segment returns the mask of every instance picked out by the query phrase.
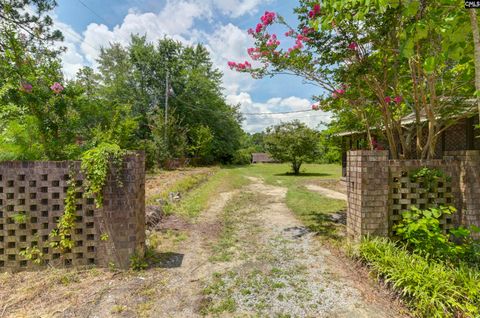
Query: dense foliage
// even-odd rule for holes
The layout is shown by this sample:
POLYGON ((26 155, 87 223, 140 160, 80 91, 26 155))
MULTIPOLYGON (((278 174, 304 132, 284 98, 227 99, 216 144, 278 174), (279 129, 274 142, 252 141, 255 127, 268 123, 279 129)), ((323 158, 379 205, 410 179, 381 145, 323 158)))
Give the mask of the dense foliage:
POLYGON ((74 80, 66 81, 62 73, 60 59, 62 34, 53 28, 53 22, 47 13, 57 5, 54 0, 38 0, 20 1, 0 0, 0 160, 50 160, 79 159, 82 153, 104 143, 116 145, 122 149, 146 151, 148 168, 164 165, 165 160, 173 158, 194 157, 198 163, 227 162, 233 160, 243 134, 240 125, 241 118, 236 107, 227 106, 221 90, 221 73, 214 68, 206 48, 200 45, 190 47, 169 39, 163 39, 155 43, 148 43, 145 37, 133 36, 130 45, 125 47, 114 43, 102 50, 98 62, 98 72, 86 67, 80 70, 74 80), (168 116, 165 115, 166 94, 169 100, 168 116))
MULTIPOLYGON (((442 132, 462 118, 470 116, 477 110, 472 100, 475 96, 474 42, 471 35, 478 23, 472 23, 462 0, 429 1, 411 0, 407 1, 389 0, 348 0, 344 1, 328 0, 319 1, 301 0, 296 11, 299 23, 293 27, 282 17, 273 12, 265 12, 257 26, 247 32, 255 39, 255 46, 247 50, 254 62, 228 63, 231 68, 241 72, 249 72, 256 78, 286 73, 298 76, 319 87, 319 95, 314 97, 319 102, 311 108, 332 111, 336 117, 335 124, 346 130, 361 130, 366 132, 370 149, 374 149, 375 143, 372 131, 387 141, 394 158, 428 158, 434 155, 437 142, 442 132), (273 24, 279 24, 285 28, 285 37, 270 33, 273 24), (407 126, 402 123, 402 118, 411 113, 413 122, 407 126)), ((476 19, 476 12, 470 15, 476 19)))
POLYGON ((377 274, 402 295, 416 316, 425 317, 478 317, 480 313, 480 272, 476 269, 464 266, 453 267, 443 262, 426 258, 422 255, 413 254, 403 247, 398 246, 387 239, 375 238, 377 239, 366 239, 359 245, 358 256, 370 266, 377 274))
POLYGON ((472 232, 479 232, 480 228, 473 226, 467 228, 462 226, 452 229, 447 233, 440 225, 443 217, 451 215, 457 211, 454 207, 450 207, 440 206, 441 207, 422 210, 417 208, 413 208, 409 211, 402 214, 402 221, 394 228, 397 234, 410 250, 427 258, 441 260, 445 262, 454 263, 464 262, 470 264, 478 264, 480 261, 480 243, 472 238, 472 232))
POLYGON ((300 168, 303 163, 314 161, 318 154, 318 133, 314 130, 309 128, 304 124, 298 121, 292 121, 267 128, 265 140, 264 140, 266 148, 273 158, 281 162, 287 162, 291 163, 293 173, 297 175, 300 173, 300 168))

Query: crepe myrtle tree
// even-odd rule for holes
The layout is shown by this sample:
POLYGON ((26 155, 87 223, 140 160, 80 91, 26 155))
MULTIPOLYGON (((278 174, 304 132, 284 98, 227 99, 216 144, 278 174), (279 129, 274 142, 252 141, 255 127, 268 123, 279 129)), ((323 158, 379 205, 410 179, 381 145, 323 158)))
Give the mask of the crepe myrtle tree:
POLYGON ((366 130, 370 148, 374 150, 374 142, 369 130, 374 129, 388 141, 393 158, 430 158, 434 156, 437 142, 442 132, 463 117, 470 116, 474 106, 469 100, 474 96, 475 90, 472 27, 468 14, 460 0, 425 1, 415 0, 400 1, 396 0, 342 0, 300 0, 295 12, 299 21, 297 26, 290 26, 284 18, 273 12, 266 11, 257 25, 247 32, 254 38, 255 46, 246 50, 253 61, 229 62, 230 69, 249 73, 255 78, 285 74, 299 76, 307 82, 319 86, 319 95, 313 97, 316 102, 311 109, 332 111, 336 118, 355 113, 355 120, 349 124, 366 130), (414 114, 415 122, 407 127, 400 121, 406 114, 414 114), (274 24, 284 26, 285 34, 270 33, 274 24))
POLYGON ((291 163, 291 167, 294 174, 296 175, 300 174, 300 168, 303 163, 315 160, 318 153, 318 140, 319 136, 317 132, 296 119, 295 121, 283 123, 270 127, 266 129, 265 143, 266 149, 271 155, 275 159, 282 162, 287 162, 291 163))

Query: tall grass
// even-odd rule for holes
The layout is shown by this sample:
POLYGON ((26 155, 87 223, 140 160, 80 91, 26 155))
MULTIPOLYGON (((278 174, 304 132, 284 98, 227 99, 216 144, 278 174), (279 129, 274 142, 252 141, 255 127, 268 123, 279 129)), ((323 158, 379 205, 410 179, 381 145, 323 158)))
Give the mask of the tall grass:
POLYGON ((428 260, 422 256, 411 253, 404 248, 399 247, 387 239, 379 238, 371 239, 367 238, 361 243, 357 252, 359 257, 370 266, 372 270, 376 273, 401 294, 416 316, 423 317, 480 317, 480 272, 476 269, 464 266, 450 266, 440 261, 428 260))

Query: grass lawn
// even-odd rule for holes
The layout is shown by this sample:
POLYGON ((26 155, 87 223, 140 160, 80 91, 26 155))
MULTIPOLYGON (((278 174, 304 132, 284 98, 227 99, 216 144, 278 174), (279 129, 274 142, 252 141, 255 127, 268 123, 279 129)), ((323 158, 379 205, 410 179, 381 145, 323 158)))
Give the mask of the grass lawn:
POLYGON ((257 177, 264 179, 266 183, 273 185, 287 187, 287 205, 302 221, 309 229, 316 232, 322 236, 335 239, 339 238, 338 234, 338 226, 330 221, 329 214, 346 210, 346 201, 331 199, 308 190, 303 185, 313 180, 324 179, 340 179, 341 175, 341 166, 333 164, 308 164, 302 165, 301 174, 297 176, 290 173, 291 169, 288 164, 255 164, 249 166, 237 168, 243 175, 257 177))
POLYGON ((309 229, 329 238, 338 238, 337 226, 330 221, 328 215, 335 212, 344 211, 346 207, 346 201, 331 199, 306 189, 304 185, 310 181, 325 179, 332 180, 338 180, 341 175, 341 166, 332 164, 306 164, 302 166, 300 175, 296 176, 290 173, 290 166, 286 164, 256 164, 245 166, 224 166, 219 169, 213 169, 214 173, 208 177, 208 181, 204 182, 207 174, 190 177, 175 184, 169 191, 178 191, 187 192, 179 203, 168 206, 166 212, 194 218, 208 206, 209 201, 223 191, 228 191, 241 188, 249 182, 248 177, 262 178, 268 184, 285 187, 288 189, 286 199, 288 207, 300 218, 309 229))

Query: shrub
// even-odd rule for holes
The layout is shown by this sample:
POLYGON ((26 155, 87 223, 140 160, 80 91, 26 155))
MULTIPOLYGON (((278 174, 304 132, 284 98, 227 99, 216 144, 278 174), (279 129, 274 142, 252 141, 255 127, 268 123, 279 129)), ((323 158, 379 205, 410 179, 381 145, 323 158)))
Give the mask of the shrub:
POLYGON ((461 265, 457 267, 453 267, 442 262, 425 258, 421 255, 411 253, 405 248, 399 247, 387 239, 383 238, 367 239, 363 240, 357 252, 359 257, 369 265, 372 269, 398 292, 403 296, 415 315, 423 317, 480 317, 480 271, 461 265))
POLYGON ((440 226, 440 220, 445 216, 455 213, 456 209, 453 207, 440 206, 440 207, 423 210, 413 207, 410 211, 402 213, 402 219, 400 223, 394 227, 397 234, 409 249, 428 258, 434 258, 455 263, 460 261, 464 261, 473 264, 480 262, 480 246, 477 241, 473 240, 471 235, 473 231, 478 231, 478 227, 472 226, 470 228, 460 227, 450 230, 450 233, 446 233, 440 226))

